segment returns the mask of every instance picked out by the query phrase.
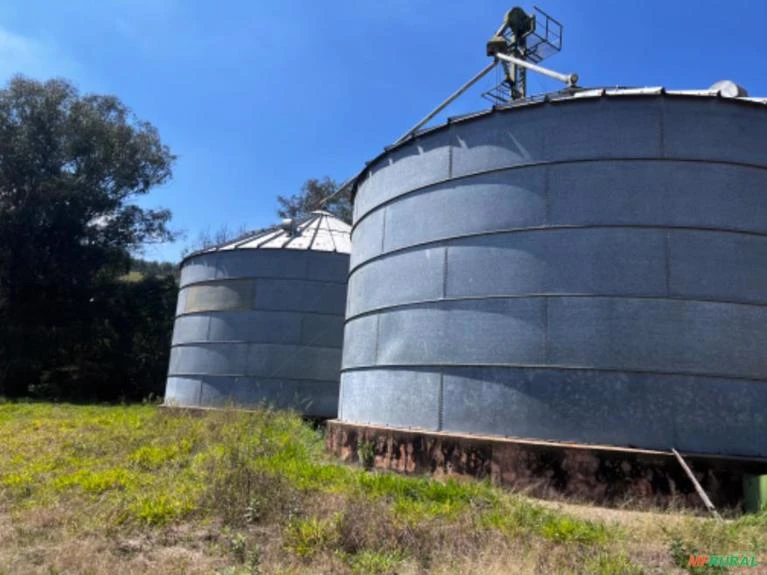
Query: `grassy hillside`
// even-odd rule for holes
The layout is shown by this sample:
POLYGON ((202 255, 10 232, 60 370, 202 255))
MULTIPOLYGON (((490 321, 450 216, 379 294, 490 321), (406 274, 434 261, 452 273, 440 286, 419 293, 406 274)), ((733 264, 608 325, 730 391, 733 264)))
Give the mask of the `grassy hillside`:
POLYGON ((293 415, 263 411, 256 413, 214 412, 199 416, 165 411, 153 406, 105 407, 0 403, 0 573, 92 574, 151 573, 602 573, 606 574, 683 572, 690 552, 755 554, 767 564, 767 518, 764 514, 718 524, 710 520, 686 516, 612 511, 569 505, 545 504, 477 482, 443 482, 372 472, 336 464, 324 454, 321 434, 293 415))

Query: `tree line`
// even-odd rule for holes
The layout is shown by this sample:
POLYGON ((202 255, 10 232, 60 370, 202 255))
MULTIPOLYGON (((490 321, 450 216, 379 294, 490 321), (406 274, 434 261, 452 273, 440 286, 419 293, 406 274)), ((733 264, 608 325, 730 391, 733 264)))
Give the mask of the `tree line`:
MULTIPOLYGON (((0 92, 0 396, 89 401, 137 400, 163 395, 178 286, 178 264, 146 261, 138 257, 146 243, 175 241, 179 234, 171 228, 171 211, 141 208, 134 201, 171 179, 175 157, 151 124, 139 119, 116 96, 81 94, 70 82, 60 79, 43 82, 15 76, 0 92)), ((307 181, 299 193, 278 198, 280 217, 301 218, 314 209, 323 208, 348 220, 352 214, 348 194, 337 194, 338 184, 328 178, 307 181)), ((231 232, 225 231, 199 238, 197 248, 227 240, 231 232)))

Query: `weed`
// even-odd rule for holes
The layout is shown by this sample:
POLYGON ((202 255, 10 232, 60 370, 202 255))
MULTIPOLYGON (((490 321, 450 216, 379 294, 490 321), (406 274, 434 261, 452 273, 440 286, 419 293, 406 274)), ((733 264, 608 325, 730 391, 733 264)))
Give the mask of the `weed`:
POLYGON ((135 488, 138 480, 135 474, 123 468, 112 468, 97 470, 93 470, 83 469, 67 475, 61 476, 54 480, 53 484, 55 488, 62 489, 73 487, 78 487, 88 493, 99 494, 111 489, 122 489, 135 488))
POLYGON ((230 537, 229 542, 230 549, 235 558, 238 563, 245 563, 247 542, 246 537, 240 533, 236 533, 230 537))
POLYGON ((366 440, 359 441, 357 452, 358 458, 365 470, 370 470, 374 467, 375 459, 375 444, 366 440))
POLYGON ((495 528, 509 535, 518 535, 524 533, 534 533, 548 540, 560 543, 578 543, 590 545, 603 545, 611 535, 604 525, 599 524, 550 511, 539 506, 516 498, 509 507, 497 507, 480 515, 479 523, 487 528, 495 528))
POLYGON ((169 522, 183 517, 191 513, 197 509, 194 501, 179 494, 150 493, 144 496, 140 496, 134 503, 129 506, 130 515, 142 522, 149 525, 163 525, 169 522))
POLYGON ((263 552, 261 545, 254 545, 249 555, 248 560, 248 566, 250 571, 250 575, 259 575, 261 572, 261 567, 263 552))
POLYGON ((557 516, 553 514, 546 514, 544 519, 542 520, 539 532, 544 538, 558 542, 576 542, 586 544, 603 544, 607 536, 607 532, 604 526, 580 520, 565 516, 557 516))
POLYGON ((311 557, 321 551, 333 548, 338 541, 338 516, 327 519, 320 519, 316 517, 311 517, 306 519, 294 519, 288 523, 285 537, 286 547, 300 557, 305 558, 311 557))
POLYGON ((129 457, 130 461, 145 470, 155 470, 167 463, 176 460, 186 461, 186 456, 191 452, 192 444, 189 439, 182 439, 180 442, 169 445, 157 446, 143 446, 134 451, 129 457))
POLYGON ((364 550, 356 554, 350 555, 341 555, 343 559, 350 567, 353 573, 361 575, 382 575, 396 572, 397 567, 401 564, 404 558, 401 553, 394 551, 376 551, 364 550))
POLYGON ((587 558, 583 565, 583 569, 585 573, 597 575, 640 575, 644 572, 641 567, 633 563, 624 554, 613 555, 605 553, 599 553, 597 555, 587 558))

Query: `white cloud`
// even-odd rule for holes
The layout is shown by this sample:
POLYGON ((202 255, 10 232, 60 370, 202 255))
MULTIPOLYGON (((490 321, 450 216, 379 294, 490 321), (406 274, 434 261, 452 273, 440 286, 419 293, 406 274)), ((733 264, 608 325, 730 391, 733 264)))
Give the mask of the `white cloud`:
POLYGON ((73 76, 77 68, 74 62, 63 53, 52 41, 23 35, 15 33, 0 26, 0 78, 4 81, 16 74, 21 74, 39 79, 61 76, 73 76))

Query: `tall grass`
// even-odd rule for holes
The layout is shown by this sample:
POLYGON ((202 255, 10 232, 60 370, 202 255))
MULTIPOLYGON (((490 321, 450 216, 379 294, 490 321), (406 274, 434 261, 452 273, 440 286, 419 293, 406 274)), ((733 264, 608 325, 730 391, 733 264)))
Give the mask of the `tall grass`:
POLYGON ((636 573, 681 570, 683 555, 692 548, 720 554, 736 550, 756 553, 767 563, 767 524, 763 514, 721 524, 694 518, 640 530, 564 513, 483 482, 408 477, 336 464, 324 451, 322 434, 294 415, 266 410, 249 413, 228 410, 200 415, 148 406, 84 406, 20 403, 0 403, 0 538, 6 518, 5 548, 0 548, 0 565, 26 566, 18 572, 198 572, 256 573, 265 572, 410 573, 507 572, 636 573), (104 565, 87 561, 97 553, 104 565))

